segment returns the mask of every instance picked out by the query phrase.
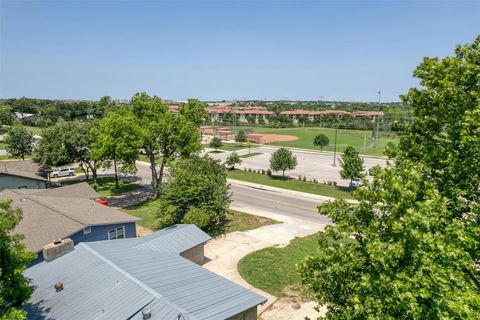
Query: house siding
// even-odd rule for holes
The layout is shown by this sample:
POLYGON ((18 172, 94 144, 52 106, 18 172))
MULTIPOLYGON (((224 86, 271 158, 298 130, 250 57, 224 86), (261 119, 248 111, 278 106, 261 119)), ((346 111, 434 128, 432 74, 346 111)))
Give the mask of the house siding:
POLYGON ((205 263, 204 248, 204 244, 200 244, 185 251, 180 253, 180 257, 181 256, 199 265, 203 265, 205 263))
POLYGON ((257 307, 253 307, 251 308, 246 310, 234 316, 227 319, 228 320, 257 320, 257 307))
POLYGON ((30 179, 31 178, 12 176, 14 175, 8 175, 0 174, 0 191, 7 189, 17 189, 23 187, 29 189, 45 189, 46 185, 45 181, 30 179))
MULTIPOLYGON (((81 242, 87 242, 104 240, 108 240, 108 231, 121 227, 125 227, 125 238, 132 238, 136 237, 136 225, 134 221, 129 223, 125 223, 115 224, 96 226, 91 226, 91 232, 87 234, 84 234, 83 230, 80 231, 67 238, 73 239, 75 245, 81 242)), ((37 258, 30 262, 29 267, 39 263, 43 261, 43 255, 41 250, 37 254, 37 258)))

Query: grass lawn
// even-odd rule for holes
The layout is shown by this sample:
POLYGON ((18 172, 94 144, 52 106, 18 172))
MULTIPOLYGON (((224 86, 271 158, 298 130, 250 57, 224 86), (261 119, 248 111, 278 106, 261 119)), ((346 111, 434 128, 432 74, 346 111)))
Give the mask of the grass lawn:
MULTIPOLYGON (((101 196, 110 196, 132 191, 140 188, 140 185, 124 180, 119 178, 119 187, 117 190, 115 187, 115 177, 101 177, 97 178, 97 182, 94 187, 97 193, 101 196)), ((94 182, 89 182, 92 184, 94 182)))
MULTIPOLYGON (((247 148, 246 144, 241 145, 236 143, 235 144, 231 143, 223 143, 221 147, 218 148, 218 150, 229 151, 236 151, 244 149, 248 149, 247 148)), ((259 146, 258 144, 251 144, 251 148, 253 148, 259 146)), ((212 148, 208 145, 210 144, 203 144, 203 147, 208 148, 212 148)))
POLYGON ((259 152, 253 152, 248 154, 242 155, 238 156, 241 158, 247 158, 263 154, 259 152))
POLYGON ((0 149, 1 149, 5 150, 7 146, 8 145, 4 142, 0 142, 0 149))
MULTIPOLYGON (((8 155, 0 155, 0 160, 10 160, 14 159, 12 156, 8 155)), ((26 159, 28 158, 27 156, 26 159)))
POLYGON ((44 128, 32 126, 29 126, 23 125, 23 127, 31 132, 35 135, 41 135, 42 132, 44 128))
MULTIPOLYGON (((237 231, 242 231, 254 229, 266 225, 274 224, 279 222, 274 220, 262 217, 256 216, 241 212, 229 209, 227 213, 225 223, 223 227, 223 232, 226 233, 237 231)), ((144 220, 138 223, 138 224, 146 228, 153 230, 158 228, 155 226, 156 214, 159 210, 160 204, 159 200, 151 200, 153 201, 148 201, 123 209, 127 213, 143 219, 144 220)))
MULTIPOLYGON (((329 128, 254 128, 255 133, 292 135, 298 137, 298 140, 286 142, 272 142, 271 145, 309 149, 320 150, 319 148, 314 146, 313 143, 314 138, 317 134, 322 133, 326 135, 329 139, 329 145, 323 148, 324 151, 334 151, 335 129, 329 128)), ((365 150, 364 151, 364 146, 368 146, 371 142, 372 131, 368 130, 355 130, 339 129, 337 133, 337 151, 341 153, 347 145, 351 145, 359 150, 361 154, 377 156, 382 156, 386 144, 391 141, 397 144, 398 140, 394 134, 379 133, 379 145, 365 150)))
POLYGON ((305 300, 311 298, 312 293, 301 282, 301 277, 297 274, 295 266, 297 263, 301 263, 306 256, 315 255, 318 247, 318 234, 305 237, 293 239, 288 246, 281 248, 270 247, 251 253, 240 260, 238 266, 238 270, 241 276, 249 283, 255 287, 278 297, 290 296, 303 298, 305 300))
MULTIPOLYGON (((145 162, 150 163, 150 162, 149 158, 145 155, 144 154, 140 154, 138 160, 141 161, 145 162)), ((160 158, 157 158, 156 162, 157 164, 161 164, 162 158, 163 157, 158 157, 160 158)))
POLYGON ((352 199, 354 198, 347 189, 339 187, 313 183, 314 182, 302 181, 286 177, 276 176, 271 176, 248 172, 241 170, 228 170, 228 178, 275 187, 297 191, 315 194, 337 198, 352 199))

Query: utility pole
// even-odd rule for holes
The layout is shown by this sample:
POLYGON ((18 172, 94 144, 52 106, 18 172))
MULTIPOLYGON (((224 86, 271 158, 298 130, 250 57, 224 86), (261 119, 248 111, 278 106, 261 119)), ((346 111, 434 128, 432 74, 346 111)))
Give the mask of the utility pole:
POLYGON ((378 142, 379 136, 378 138, 379 130, 379 116, 380 110, 381 96, 381 92, 379 89, 378 94, 378 112, 376 117, 377 121, 376 136, 376 144, 378 147, 378 142))
POLYGON ((335 128, 335 132, 334 147, 334 160, 333 165, 335 168, 336 164, 336 157, 337 141, 337 134, 338 128, 335 128))

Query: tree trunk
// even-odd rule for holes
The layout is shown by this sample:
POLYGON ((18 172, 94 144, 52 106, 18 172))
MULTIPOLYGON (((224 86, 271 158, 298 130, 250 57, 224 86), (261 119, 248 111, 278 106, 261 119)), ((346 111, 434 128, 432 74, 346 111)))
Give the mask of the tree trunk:
POLYGON ((285 174, 284 176, 285 170, 282 170, 282 175, 284 178, 285 174))
POLYGON ((151 183, 153 190, 153 194, 152 194, 155 199, 157 199, 159 196, 158 190, 159 186, 159 179, 157 174, 156 161, 155 156, 152 152, 148 153, 148 157, 150 162, 151 175, 151 179, 152 179, 151 183))
POLYGON ((118 179, 117 166, 116 160, 115 158, 113 159, 114 165, 115 177, 115 181, 116 189, 119 189, 118 179))
MULTIPOLYGON (((163 181, 164 170, 166 162, 166 159, 165 154, 162 159, 162 161, 160 167, 158 178, 158 187, 160 187, 163 181)), ((159 197, 160 195, 160 194, 157 189, 158 195, 159 197)))

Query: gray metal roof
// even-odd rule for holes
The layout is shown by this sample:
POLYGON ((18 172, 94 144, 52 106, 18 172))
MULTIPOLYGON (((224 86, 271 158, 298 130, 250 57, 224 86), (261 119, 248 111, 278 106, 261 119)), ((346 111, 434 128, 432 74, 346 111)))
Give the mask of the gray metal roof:
POLYGON ((188 224, 178 224, 161 230, 144 237, 140 238, 136 247, 140 249, 146 249, 163 252, 176 253, 180 253, 195 246, 206 242, 212 238, 202 231, 194 225, 188 224))
MULTIPOLYGON (((28 269, 24 274, 33 280, 36 289, 26 309, 31 312, 29 319, 142 319, 141 311, 146 305, 150 308, 152 315, 151 319, 167 319, 176 320, 180 313, 186 319, 225 319, 265 302, 265 298, 191 262, 175 253, 170 252, 171 246, 166 244, 167 252, 162 252, 160 243, 163 238, 168 244, 175 238, 181 241, 191 241, 182 236, 191 232, 203 232, 193 225, 180 225, 175 228, 160 231, 145 239, 129 239, 83 243, 76 246, 74 251, 49 263, 43 262, 28 269), (56 293, 53 286, 58 280, 64 284, 65 290, 56 293), (146 246, 151 241, 155 241, 155 246, 146 246)), ((190 242, 193 244, 204 239, 209 237, 205 234, 203 238, 190 242)))

